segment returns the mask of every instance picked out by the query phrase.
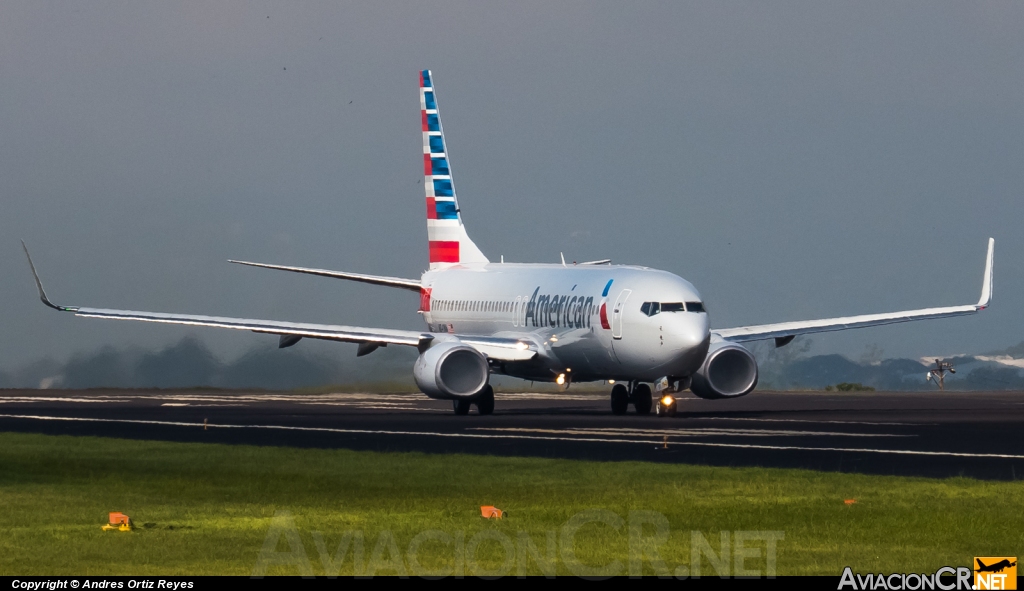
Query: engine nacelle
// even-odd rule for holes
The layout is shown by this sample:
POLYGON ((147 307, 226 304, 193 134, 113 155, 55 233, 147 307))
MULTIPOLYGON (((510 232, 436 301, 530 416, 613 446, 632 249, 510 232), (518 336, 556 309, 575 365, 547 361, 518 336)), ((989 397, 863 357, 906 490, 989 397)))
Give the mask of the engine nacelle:
POLYGON ((754 389, 758 380, 758 371, 756 359, 748 350, 738 344, 726 342, 712 343, 704 362, 699 369, 692 377, 691 391, 699 397, 706 399, 715 399, 739 397, 747 394, 754 389))
POLYGON ((474 348, 456 341, 439 342, 422 353, 414 364, 413 375, 416 383, 423 393, 430 397, 438 399, 449 399, 468 398, 477 394, 489 383, 489 367, 486 357, 474 348))

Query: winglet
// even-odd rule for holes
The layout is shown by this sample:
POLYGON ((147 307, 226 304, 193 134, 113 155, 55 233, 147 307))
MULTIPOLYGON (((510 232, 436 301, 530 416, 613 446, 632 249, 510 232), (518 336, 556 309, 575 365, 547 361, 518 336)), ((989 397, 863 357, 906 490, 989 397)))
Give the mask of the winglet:
POLYGON ((46 295, 24 240, 21 241, 21 242, 33 275, 40 299, 46 306, 61 311, 76 311, 77 308, 59 306, 52 303, 46 295))
POLYGON ((983 279, 983 284, 981 296, 975 307, 979 310, 987 308, 991 301, 993 289, 993 275, 994 253, 994 238, 989 238, 986 263, 983 279))

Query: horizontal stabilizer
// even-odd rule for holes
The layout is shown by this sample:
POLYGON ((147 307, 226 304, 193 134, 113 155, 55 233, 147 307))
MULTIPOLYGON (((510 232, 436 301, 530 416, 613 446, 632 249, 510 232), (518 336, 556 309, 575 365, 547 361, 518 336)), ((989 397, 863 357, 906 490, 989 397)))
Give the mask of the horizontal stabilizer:
POLYGON ((405 279, 392 277, 361 274, 320 269, 268 264, 236 260, 228 260, 232 263, 255 267, 272 269, 342 279, 353 281, 399 288, 419 292, 421 288, 421 282, 417 280, 405 279))

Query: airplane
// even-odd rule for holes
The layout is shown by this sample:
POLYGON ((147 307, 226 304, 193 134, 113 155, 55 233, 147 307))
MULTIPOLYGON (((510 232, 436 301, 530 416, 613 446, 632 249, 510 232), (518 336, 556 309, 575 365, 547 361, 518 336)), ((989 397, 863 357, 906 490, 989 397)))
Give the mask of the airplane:
POLYGON ((491 373, 569 386, 572 382, 609 382, 611 413, 623 416, 631 404, 637 414, 675 415, 677 394, 687 390, 704 399, 733 399, 751 393, 758 381, 757 360, 742 343, 773 339, 779 348, 800 335, 973 314, 988 307, 992 298, 994 240, 989 238, 981 296, 977 304, 728 328, 712 328, 704 300, 693 284, 670 272, 640 266, 611 264, 609 260, 572 263, 534 264, 491 262, 468 236, 457 197, 430 69, 419 73, 429 267, 418 280, 235 260, 236 264, 354 281, 416 292, 426 330, 416 331, 55 305, 48 299, 27 249, 23 244, 42 302, 51 308, 84 317, 215 327, 279 335, 279 348, 289 347, 306 338, 358 343, 357 357, 390 345, 413 346, 420 353, 412 368, 413 379, 425 396, 451 401, 455 415, 467 415, 473 405, 482 416, 495 410, 491 373))
POLYGON ((1007 568, 1016 566, 1017 562, 1004 559, 991 565, 985 565, 980 559, 976 559, 978 566, 975 572, 999 572, 1007 568))

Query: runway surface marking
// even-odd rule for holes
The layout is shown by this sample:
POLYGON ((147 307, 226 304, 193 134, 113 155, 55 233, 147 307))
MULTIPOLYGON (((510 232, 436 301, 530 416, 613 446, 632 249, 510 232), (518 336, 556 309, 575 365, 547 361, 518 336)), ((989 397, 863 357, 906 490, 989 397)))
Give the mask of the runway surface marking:
MULTIPOLYGON (((328 402, 352 400, 404 400, 420 402, 431 400, 420 393, 337 393, 315 394, 293 394, 289 395, 275 394, 163 394, 156 391, 137 394, 98 395, 85 397, 63 396, 15 396, 1 398, 0 402, 34 402, 38 401, 57 402, 114 402, 144 400, 157 400, 235 402, 241 401, 252 402, 328 402)), ((593 401, 606 399, 603 395, 552 393, 496 393, 496 399, 509 401, 524 400, 593 401)))
POLYGON ((698 416, 686 416, 685 418, 689 420, 715 420, 738 421, 769 422, 782 422, 801 423, 824 424, 841 424, 858 425, 881 426, 913 426, 932 425, 935 423, 918 423, 884 422, 849 421, 831 420, 791 419, 748 418, 746 417, 720 417, 698 416))
MULTIPOLYGON (((179 394, 146 394, 100 395, 86 398, 79 397, 27 396, 0 398, 0 404, 24 403, 88 403, 101 404, 142 402, 157 403, 162 407, 193 407, 246 406, 253 404, 280 402, 313 406, 333 406, 355 408, 363 410, 397 410, 430 413, 451 412, 444 408, 423 406, 423 403, 436 402, 418 393, 401 394, 336 393, 307 395, 253 394, 229 395, 179 394)), ((499 394, 497 399, 507 401, 550 400, 556 397, 551 395, 528 394, 499 394)), ((557 396, 558 401, 594 401, 594 396, 581 395, 567 396, 557 396)))
MULTIPOLYGON (((395 435, 451 438, 532 440, 597 443, 663 444, 655 439, 613 439, 590 437, 564 437, 518 434, 453 433, 327 428, 274 425, 242 425, 144 420, 87 418, 28 415, 6 415, 0 414, 0 418, 82 422, 134 424, 190 427, 254 429, 318 432, 345 434, 395 435)), ((807 451, 884 454, 893 455, 928 456, 1024 460, 1024 455, 956 452, 828 447, 812 447, 712 442, 674 441, 671 446, 713 447, 724 448, 793 451, 807 451)))
POLYGON ((914 434, 883 434, 782 430, 752 429, 716 429, 704 428, 660 429, 595 428, 552 429, 522 428, 474 427, 467 429, 473 431, 516 432, 531 433, 598 435, 613 436, 617 435, 628 436, 662 436, 685 437, 716 436, 830 436, 853 437, 918 437, 914 434))

